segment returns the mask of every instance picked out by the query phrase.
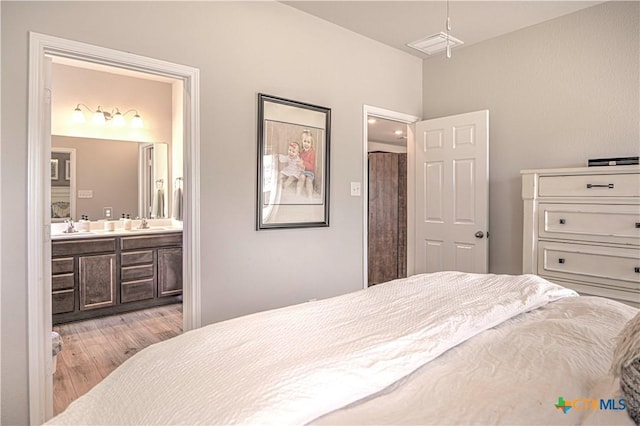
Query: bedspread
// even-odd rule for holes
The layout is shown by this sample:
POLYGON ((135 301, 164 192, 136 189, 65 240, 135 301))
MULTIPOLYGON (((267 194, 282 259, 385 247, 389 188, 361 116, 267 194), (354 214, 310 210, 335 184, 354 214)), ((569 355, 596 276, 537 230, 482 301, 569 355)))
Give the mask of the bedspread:
POLYGON ((386 388, 449 349, 483 331, 522 313, 576 293, 532 275, 516 276, 466 274, 457 272, 444 272, 410 277, 341 296, 259 313, 207 326, 149 347, 127 361, 87 394, 75 401, 50 424, 224 424, 237 423, 302 424, 386 388))
POLYGON ((580 398, 600 400, 615 399, 617 408, 622 407, 617 402, 622 396, 618 383, 608 374, 616 337, 622 328, 638 311, 634 308, 605 298, 582 296, 562 299, 529 313, 515 317, 457 346, 381 392, 314 421, 314 424, 337 425, 386 425, 473 425, 501 424, 510 425, 574 425, 578 424, 629 425, 634 424, 625 410, 599 410, 585 409, 586 405, 574 407, 564 412, 556 407, 559 396, 570 402, 580 398))

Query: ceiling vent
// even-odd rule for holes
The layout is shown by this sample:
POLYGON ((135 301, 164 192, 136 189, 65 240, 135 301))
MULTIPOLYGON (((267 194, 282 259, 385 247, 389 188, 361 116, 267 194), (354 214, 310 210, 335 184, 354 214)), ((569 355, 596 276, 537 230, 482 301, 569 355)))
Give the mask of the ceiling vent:
MULTIPOLYGON (((429 55, 437 53, 446 50, 447 42, 447 33, 441 32, 434 35, 423 38, 407 44, 410 47, 420 51, 429 55)), ((464 44, 464 42, 452 36, 448 36, 451 49, 452 48, 464 44)))

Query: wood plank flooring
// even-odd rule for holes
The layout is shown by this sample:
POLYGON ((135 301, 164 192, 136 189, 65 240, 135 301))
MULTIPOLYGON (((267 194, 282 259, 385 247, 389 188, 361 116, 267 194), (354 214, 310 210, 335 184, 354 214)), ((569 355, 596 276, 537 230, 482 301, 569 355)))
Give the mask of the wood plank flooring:
POLYGON ((148 346, 175 336, 182 332, 182 304, 173 304, 155 308, 90 320, 54 326, 54 330, 60 334, 63 340, 63 350, 58 354, 56 372, 53 377, 54 415, 63 411, 71 402, 84 394, 103 379, 128 358, 148 346))

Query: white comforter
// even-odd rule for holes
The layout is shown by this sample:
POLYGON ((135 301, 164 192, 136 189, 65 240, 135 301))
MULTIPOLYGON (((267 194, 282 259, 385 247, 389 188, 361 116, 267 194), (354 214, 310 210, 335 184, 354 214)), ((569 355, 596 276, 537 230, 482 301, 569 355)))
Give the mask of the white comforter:
POLYGON ((521 313, 535 309, 550 302, 576 293, 535 276, 478 275, 447 272, 416 276, 330 299, 260 313, 204 327, 150 347, 131 358, 87 394, 69 406, 67 410, 52 420, 50 424, 221 424, 238 423, 303 424, 382 390, 458 344, 521 313))
POLYGON ((562 299, 529 313, 516 317, 457 346, 398 382, 381 392, 314 421, 313 424, 336 425, 392 424, 397 425, 470 425, 474 424, 531 425, 634 425, 626 410, 584 410, 585 404, 570 409, 565 413, 555 407, 560 396, 569 402, 578 399, 614 399, 620 409, 619 399, 625 397, 621 393, 618 381, 608 374, 615 340, 621 329, 639 310, 608 299, 582 296, 562 299))

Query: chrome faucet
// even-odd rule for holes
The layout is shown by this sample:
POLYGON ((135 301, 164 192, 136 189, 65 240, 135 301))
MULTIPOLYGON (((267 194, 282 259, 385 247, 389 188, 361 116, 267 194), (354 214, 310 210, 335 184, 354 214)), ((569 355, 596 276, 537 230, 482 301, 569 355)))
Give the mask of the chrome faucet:
POLYGON ((67 226, 63 233, 72 233, 79 232, 75 229, 74 224, 72 219, 67 219, 66 218, 65 223, 67 226))
POLYGON ((140 225, 139 223, 138 229, 145 229, 149 228, 148 222, 146 217, 142 217, 141 220, 140 225))

